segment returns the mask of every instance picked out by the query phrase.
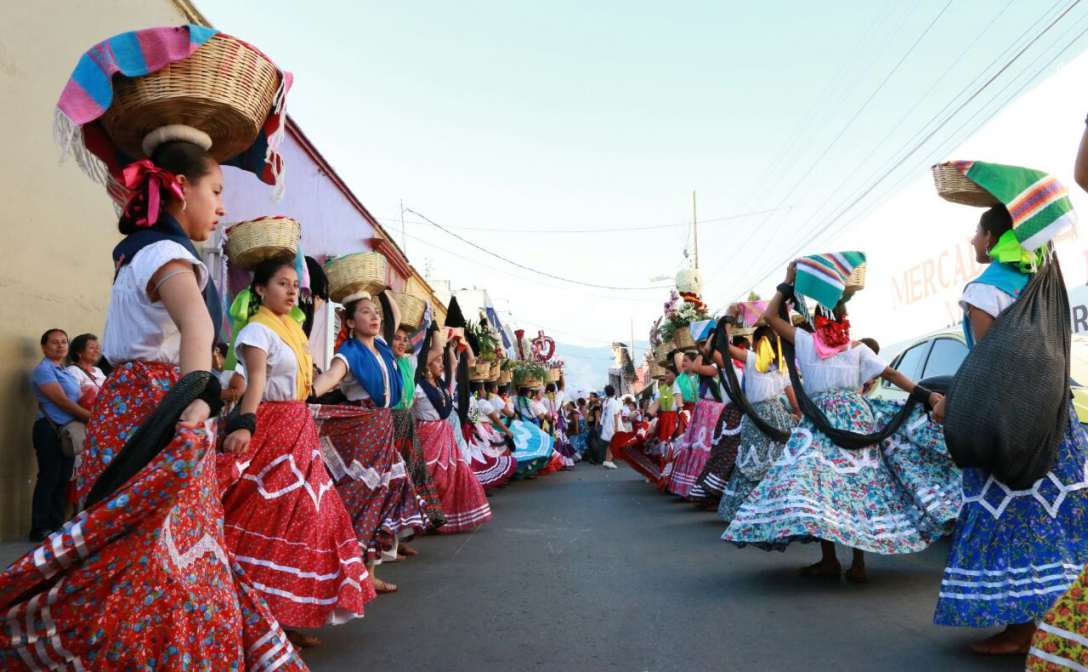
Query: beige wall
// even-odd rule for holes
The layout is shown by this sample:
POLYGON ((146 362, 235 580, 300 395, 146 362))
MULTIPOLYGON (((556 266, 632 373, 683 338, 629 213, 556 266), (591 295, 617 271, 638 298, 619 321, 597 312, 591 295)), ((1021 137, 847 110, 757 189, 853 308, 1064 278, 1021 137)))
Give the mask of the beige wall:
POLYGON ((0 221, 0 426, 0 539, 6 540, 24 536, 29 528, 31 492, 35 469, 30 433, 35 405, 29 391, 28 372, 41 357, 37 339, 42 331, 53 326, 65 329, 72 336, 85 331, 101 334, 112 273, 110 250, 117 240, 113 208, 103 189, 86 178, 71 160, 59 164, 59 150, 52 140, 53 111, 58 96, 79 56, 96 41, 127 30, 185 22, 172 0, 41 0, 29 2, 0 2, 0 128, 4 130, 5 155, 0 164, 0 194, 4 208, 0 221))

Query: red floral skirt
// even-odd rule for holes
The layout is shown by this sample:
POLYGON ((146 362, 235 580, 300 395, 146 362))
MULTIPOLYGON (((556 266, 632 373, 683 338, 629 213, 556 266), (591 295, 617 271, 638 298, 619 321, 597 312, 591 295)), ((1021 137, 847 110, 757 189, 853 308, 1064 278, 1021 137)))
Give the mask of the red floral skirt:
POLYGON ((718 420, 724 409, 724 404, 712 400, 702 399, 695 407, 691 421, 682 437, 675 442, 678 449, 672 467, 667 488, 669 492, 685 498, 689 496, 690 491, 701 474, 710 456, 712 444, 718 420))
POLYGON ((279 623, 291 628, 317 628, 327 624, 338 624, 364 615, 364 604, 376 597, 349 517, 322 460, 316 428, 307 404, 300 402, 262 402, 257 410, 257 431, 243 454, 219 454, 217 464, 225 518, 225 538, 238 563, 242 565, 251 584, 263 593, 279 623))
POLYGON ((481 484, 457 445, 452 424, 447 420, 417 421, 417 430, 434 487, 440 498, 447 522, 438 532, 442 533, 456 533, 471 530, 490 520, 492 514, 481 484))
POLYGON ((396 538, 408 538, 426 527, 423 504, 407 471, 404 459, 394 444, 393 414, 389 409, 347 405, 320 405, 311 407, 320 439, 320 450, 338 493, 352 521, 356 536, 363 547, 367 564, 380 561, 382 550, 391 551, 396 538))
MULTIPOLYGON (((207 429, 179 428, 171 443, 127 483, 109 497, 82 512, 0 575, 0 610, 7 622, 0 630, 0 669, 143 669, 154 660, 158 669, 261 669, 306 670, 260 594, 247 584, 225 548, 222 530, 223 513, 218 494, 211 432, 207 429)), ((132 430, 146 419, 177 378, 176 368, 163 364, 127 363, 116 369, 103 387, 88 428, 88 457, 80 473, 83 498, 107 464, 119 453, 132 430)))

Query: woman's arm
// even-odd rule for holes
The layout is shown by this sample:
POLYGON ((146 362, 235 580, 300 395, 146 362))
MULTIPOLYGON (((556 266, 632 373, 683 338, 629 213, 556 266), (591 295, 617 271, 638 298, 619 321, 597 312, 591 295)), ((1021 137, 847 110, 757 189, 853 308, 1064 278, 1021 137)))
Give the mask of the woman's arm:
POLYGON ((704 364, 703 361, 702 355, 699 355, 690 370, 691 371, 701 376, 716 377, 719 371, 717 367, 712 364, 704 364))
POLYGON ((785 387, 785 393, 789 402, 792 414, 796 417, 800 417, 802 415, 797 398, 797 396, 791 384, 785 387))
POLYGON ((745 361, 747 356, 748 351, 743 348, 729 344, 728 347, 728 351, 731 358, 741 361, 745 361))
MULTIPOLYGON (((886 367, 879 377, 895 385, 909 394, 914 392, 917 385, 916 383, 897 370, 891 367, 886 367)), ((931 408, 934 408, 944 397, 940 394, 932 391, 929 396, 929 403, 931 408)))
POLYGON ((383 293, 385 294, 391 309, 391 315, 394 327, 393 329, 394 333, 399 326, 401 321, 401 316, 399 307, 391 291, 387 289, 383 293))
POLYGON ((968 306, 968 319, 972 334, 976 343, 978 343, 986 335, 993 324, 995 318, 984 311, 973 306, 968 306))
MULTIPOLYGON (((782 319, 779 315, 780 307, 785 299, 781 292, 777 291, 774 297, 770 300, 764 313, 763 318, 777 335, 791 343, 794 343, 795 335, 795 327, 787 320, 782 319)), ((796 275, 796 262, 791 262, 787 270, 785 283, 792 285, 796 275)))
POLYGON ((182 376, 194 371, 210 371, 212 344, 214 332, 212 321, 197 282, 197 277, 191 264, 175 260, 164 265, 151 277, 149 297, 160 299, 181 335, 180 367, 182 376))
POLYGON ((325 395, 341 382, 348 372, 348 367, 341 358, 334 358, 328 370, 316 377, 313 383, 313 394, 318 397, 325 395))
POLYGON ((60 384, 56 382, 51 382, 38 385, 38 388, 44 396, 61 409, 78 420, 84 422, 88 421, 90 417, 90 412, 68 398, 60 384))
MULTIPOLYGON (((255 414, 262 400, 267 378, 266 366, 267 358, 267 353, 259 348, 245 345, 241 346, 248 379, 247 387, 238 408, 238 413, 242 415, 255 414)), ((244 452, 253 437, 249 429, 241 428, 230 433, 226 438, 224 444, 224 451, 236 453, 244 452)))
POLYGON ((512 436, 512 432, 503 421, 499 411, 494 411, 487 416, 496 425, 498 425, 502 432, 507 436, 512 436))
POLYGON ((236 402, 241 399, 247 388, 246 379, 240 373, 234 372, 230 379, 227 389, 222 392, 222 397, 224 401, 236 402))
POLYGON ((1080 143, 1074 167, 1074 177, 1077 184, 1083 189, 1088 191, 1088 128, 1086 128, 1080 143))

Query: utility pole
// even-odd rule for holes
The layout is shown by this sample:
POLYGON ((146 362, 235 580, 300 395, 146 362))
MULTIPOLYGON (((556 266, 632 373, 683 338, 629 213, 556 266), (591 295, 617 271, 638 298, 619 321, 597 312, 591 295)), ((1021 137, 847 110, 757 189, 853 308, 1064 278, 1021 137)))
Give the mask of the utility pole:
POLYGON ((400 206, 401 230, 402 235, 401 248, 405 255, 407 257, 406 241, 405 218, 405 209, 403 199, 400 199, 400 206))
POLYGON ((698 234, 697 223, 696 197, 696 193, 693 189, 692 196, 692 225, 694 241, 694 266, 697 271, 699 267, 698 234))

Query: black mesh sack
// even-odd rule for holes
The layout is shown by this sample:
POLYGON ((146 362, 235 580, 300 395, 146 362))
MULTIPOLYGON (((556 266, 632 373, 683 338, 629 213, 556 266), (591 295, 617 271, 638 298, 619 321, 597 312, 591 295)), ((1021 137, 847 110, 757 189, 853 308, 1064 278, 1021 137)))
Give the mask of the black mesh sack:
POLYGON ((970 352, 952 381, 946 403, 945 438, 951 455, 958 466, 984 469, 1013 489, 1028 489, 1052 467, 1067 424, 1069 403, 1070 309, 1063 278, 1056 257, 1052 254, 1047 263, 1029 282, 1019 299, 996 319, 987 333, 970 352))

